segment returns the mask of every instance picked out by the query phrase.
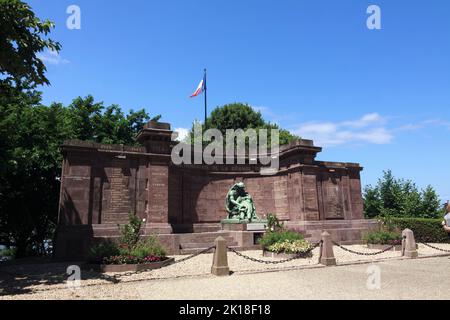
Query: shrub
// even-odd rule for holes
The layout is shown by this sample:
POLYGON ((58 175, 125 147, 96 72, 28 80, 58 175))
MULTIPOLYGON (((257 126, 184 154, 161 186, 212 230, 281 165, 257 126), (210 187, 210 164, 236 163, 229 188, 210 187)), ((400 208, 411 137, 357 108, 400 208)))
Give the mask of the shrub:
POLYGON ((107 240, 100 243, 90 248, 88 255, 91 262, 100 262, 106 257, 115 256, 120 254, 120 250, 117 244, 111 240, 107 240))
POLYGON ((132 248, 138 243, 140 236, 140 231, 142 224, 143 221, 133 214, 129 214, 129 223, 127 224, 122 226, 118 225, 119 230, 121 234, 120 241, 121 246, 124 247, 132 248))
POLYGON ((383 216, 394 216, 406 218, 437 218, 442 215, 445 214, 441 207, 441 203, 437 194, 433 187, 428 186, 420 191, 413 181, 395 178, 391 171, 383 171, 383 177, 378 181, 377 185, 373 187, 369 185, 365 187, 363 196, 364 200, 364 213, 367 218, 373 218, 383 216))
POLYGON ((130 251, 130 255, 143 259, 149 256, 165 257, 166 253, 166 252, 164 248, 159 242, 156 235, 152 235, 147 238, 139 241, 134 248, 130 251))
POLYGON ((157 262, 162 261, 166 259, 165 257, 151 256, 147 256, 143 258, 139 258, 134 256, 128 255, 121 255, 117 256, 105 257, 102 261, 103 264, 117 265, 124 264, 139 264, 157 262))
POLYGON ((310 243, 305 240, 286 240, 284 241, 275 243, 267 247, 266 250, 272 252, 279 253, 296 254, 305 253, 305 256, 311 256, 311 252, 304 253, 311 248, 311 247, 310 243))
POLYGON ((272 245, 276 243, 280 243, 286 241, 290 241, 303 240, 303 235, 299 233, 291 231, 285 231, 267 232, 259 241, 259 243, 264 247, 262 248, 267 248, 272 245))
POLYGON ((6 248, 1 250, 0 251, 0 257, 4 257, 6 259, 11 260, 15 258, 17 249, 15 248, 6 248))
POLYGON ((399 232, 405 229, 410 229, 414 232, 415 240, 418 242, 433 242, 435 243, 448 242, 448 237, 447 232, 443 229, 442 224, 443 219, 410 218, 381 218, 382 224, 389 230, 395 230, 399 232))
POLYGON ((270 213, 268 214, 267 215, 267 226, 270 231, 279 231, 284 229, 284 224, 280 222, 276 215, 270 213))
POLYGON ((382 231, 376 231, 370 232, 364 235, 363 238, 364 241, 369 244, 387 244, 391 245, 396 244, 400 244, 402 239, 402 236, 400 232, 388 231, 380 230, 382 231))
POLYGON ((129 223, 123 226, 119 226, 119 230, 121 231, 121 235, 119 245, 112 241, 105 241, 91 248, 89 252, 89 260, 94 263, 113 264, 132 264, 149 263, 166 259, 166 251, 162 245, 160 244, 156 235, 152 235, 144 239, 140 239, 140 229, 143 221, 135 216, 130 214, 129 219, 129 223))

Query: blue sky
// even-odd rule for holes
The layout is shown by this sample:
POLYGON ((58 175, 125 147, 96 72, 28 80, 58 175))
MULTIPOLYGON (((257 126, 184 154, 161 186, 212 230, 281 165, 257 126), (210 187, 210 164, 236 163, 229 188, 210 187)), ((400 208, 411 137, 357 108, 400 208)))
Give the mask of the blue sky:
POLYGON ((29 0, 39 17, 52 19, 57 25, 51 37, 62 43, 63 49, 59 55, 44 53, 52 86, 42 88, 45 103, 56 101, 67 104, 76 97, 90 94, 106 104, 118 103, 126 110, 144 108, 152 115, 160 114, 176 128, 188 128, 194 119, 203 119, 203 98, 189 99, 201 78, 204 66, 208 69, 208 98, 210 108, 234 101, 247 102, 263 113, 264 117, 324 147, 319 160, 358 162, 365 168, 362 174, 363 185, 376 183, 383 170, 392 169, 396 176, 412 179, 421 187, 432 184, 444 200, 450 199, 450 32, 450 2, 446 0, 346 1, 230 0, 226 1, 202 0, 181 1, 29 0), (370 30, 366 27, 367 7, 373 3, 381 8, 382 30, 370 30), (68 30, 66 8, 73 3, 81 8, 81 30, 68 30))

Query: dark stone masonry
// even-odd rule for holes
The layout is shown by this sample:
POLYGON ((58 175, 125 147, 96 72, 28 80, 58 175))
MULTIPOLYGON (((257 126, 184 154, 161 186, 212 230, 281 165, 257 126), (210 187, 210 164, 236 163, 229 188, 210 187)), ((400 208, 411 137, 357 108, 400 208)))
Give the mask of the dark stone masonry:
POLYGON ((263 217, 269 213, 275 213, 289 229, 300 231, 311 241, 319 241, 322 230, 327 230, 335 241, 354 243, 361 241, 361 233, 377 225, 374 221, 364 219, 359 164, 349 163, 315 161, 316 156, 322 149, 313 145, 312 141, 303 139, 279 148, 280 171, 272 176, 260 175, 259 165, 174 165, 171 161, 171 149, 175 144, 169 124, 149 122, 136 138, 142 146, 107 145, 81 141, 67 141, 62 147, 63 159, 58 227, 55 245, 55 257, 61 259, 73 259, 85 257, 89 246, 102 239, 119 237, 117 224, 127 223, 129 212, 146 219, 144 234, 157 233, 170 254, 190 253, 213 244, 215 238, 220 235, 227 239, 228 245, 244 249, 256 248, 256 232, 223 230, 219 221, 227 217, 224 200, 228 190, 235 182, 244 181, 248 193, 252 196, 259 216, 263 217))

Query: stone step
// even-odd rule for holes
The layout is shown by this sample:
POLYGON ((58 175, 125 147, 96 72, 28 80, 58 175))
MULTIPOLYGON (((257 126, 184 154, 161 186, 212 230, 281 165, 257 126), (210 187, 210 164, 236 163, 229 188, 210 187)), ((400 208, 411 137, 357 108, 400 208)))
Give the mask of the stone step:
MULTIPOLYGON (((212 238, 207 240, 197 239, 196 239, 193 241, 181 241, 181 247, 184 248, 203 248, 202 246, 196 247, 194 246, 201 244, 203 244, 208 247, 212 246, 217 237, 216 238, 212 238)), ((232 237, 222 237, 228 242, 226 243, 231 243, 237 241, 232 237)))
POLYGON ((119 213, 110 212, 105 214, 104 214, 102 218, 102 223, 115 223, 113 224, 122 223, 128 223, 129 218, 128 215, 129 214, 119 213))
MULTIPOLYGON (((248 247, 240 247, 235 244, 234 245, 230 245, 229 247, 234 249, 237 251, 257 250, 262 250, 261 246, 257 245, 252 246, 248 247)), ((189 255, 197 253, 209 247, 208 245, 207 247, 203 248, 197 248, 181 249, 180 251, 180 255, 189 255)), ((214 253, 214 249, 211 249, 212 250, 208 252, 210 253, 214 253)))
POLYGON ((109 213, 120 214, 128 215, 130 211, 130 206, 116 206, 118 207, 112 206, 109 211, 109 213))
POLYGON ((225 238, 229 238, 231 237, 229 232, 206 232, 204 233, 198 233, 184 234, 180 234, 180 242, 184 243, 195 242, 209 242, 214 241, 217 237, 221 236, 225 238))
POLYGON ((227 240, 234 239, 232 236, 224 234, 219 234, 217 235, 202 236, 200 235, 194 235, 191 237, 185 238, 181 238, 181 241, 186 243, 205 242, 212 242, 220 236, 226 239, 227 240))
POLYGON ((102 223, 107 224, 111 224, 118 225, 116 224, 124 225, 128 223, 129 222, 128 219, 116 220, 118 219, 104 219, 103 218, 102 223))
MULTIPOLYGON (((214 242, 210 242, 206 243, 184 243, 180 245, 181 249, 203 249, 208 248, 214 245, 214 242)), ((227 241, 227 245, 230 246, 237 246, 238 244, 237 242, 233 241, 227 241)))

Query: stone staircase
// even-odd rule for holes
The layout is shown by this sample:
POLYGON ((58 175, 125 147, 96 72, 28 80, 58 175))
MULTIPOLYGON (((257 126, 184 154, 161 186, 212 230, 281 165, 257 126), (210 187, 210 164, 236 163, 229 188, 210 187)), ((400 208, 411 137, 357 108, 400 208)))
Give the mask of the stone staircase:
POLYGON ((217 237, 221 236, 227 240, 227 245, 231 247, 238 247, 238 244, 232 236, 228 232, 224 231, 220 231, 216 232, 209 232, 199 233, 181 234, 179 235, 180 239, 180 254, 193 254, 210 247, 214 246, 214 242, 217 237))

